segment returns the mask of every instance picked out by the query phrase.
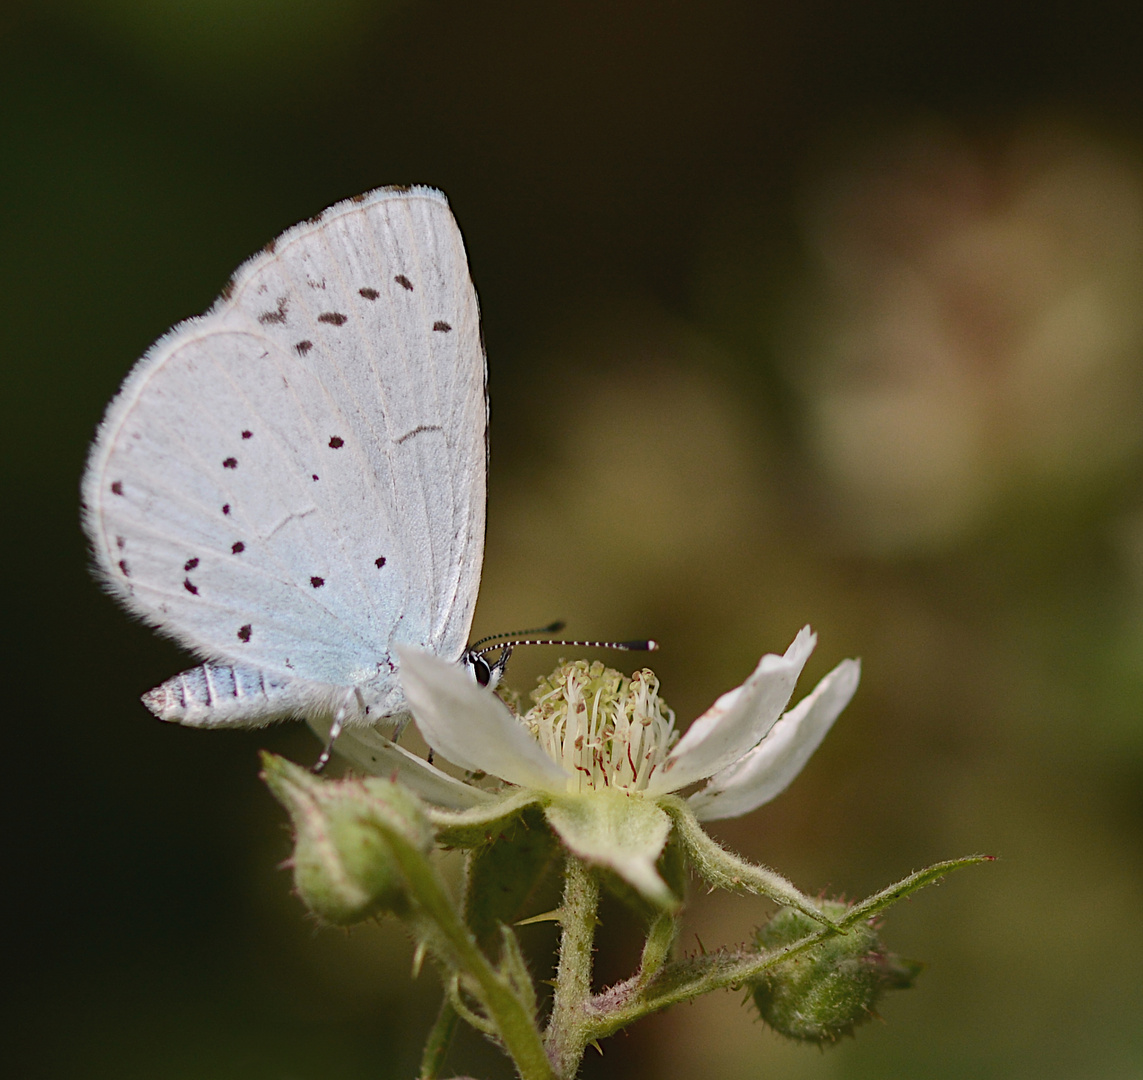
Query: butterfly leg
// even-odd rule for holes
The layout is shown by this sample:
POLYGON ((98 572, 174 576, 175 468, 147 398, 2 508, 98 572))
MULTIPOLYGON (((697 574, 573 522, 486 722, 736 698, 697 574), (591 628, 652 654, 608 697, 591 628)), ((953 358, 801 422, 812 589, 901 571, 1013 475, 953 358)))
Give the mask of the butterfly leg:
POLYGON ((359 691, 355 689, 347 690, 345 698, 335 711, 325 746, 311 770, 315 774, 319 774, 324 770, 332 755, 335 743, 341 732, 352 705, 356 704, 359 711, 364 711, 364 704, 359 691))
POLYGON ((500 655, 496 661, 490 665, 490 676, 487 684, 489 689, 495 689, 503 677, 509 659, 512 654, 513 648, 512 644, 508 644, 503 647, 500 655))

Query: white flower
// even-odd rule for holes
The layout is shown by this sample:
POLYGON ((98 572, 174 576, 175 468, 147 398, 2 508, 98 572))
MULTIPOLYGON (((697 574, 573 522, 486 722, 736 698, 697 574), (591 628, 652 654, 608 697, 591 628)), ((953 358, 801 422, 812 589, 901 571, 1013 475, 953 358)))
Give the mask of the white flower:
POLYGON ((495 812, 492 803, 509 798, 519 807, 522 792, 543 806, 549 822, 576 856, 616 871, 651 899, 664 900, 666 887, 654 867, 671 830, 671 810, 681 804, 672 794, 706 780, 686 801, 695 818, 709 820, 743 815, 775 797, 794 779, 856 690, 861 669, 857 660, 842 661, 795 708, 783 713, 817 638, 806 626, 783 655, 766 654, 746 682, 722 696, 679 737, 672 713, 658 697, 658 680, 647 670, 627 679, 598 665, 568 664, 543 683, 536 706, 524 717, 515 716, 496 695, 478 686, 460 667, 418 650, 399 649, 402 685, 420 732, 435 752, 465 770, 499 777, 518 790, 496 795, 453 778, 371 731, 345 730, 338 740, 338 751, 374 772, 396 775, 431 803, 476 814, 495 812))

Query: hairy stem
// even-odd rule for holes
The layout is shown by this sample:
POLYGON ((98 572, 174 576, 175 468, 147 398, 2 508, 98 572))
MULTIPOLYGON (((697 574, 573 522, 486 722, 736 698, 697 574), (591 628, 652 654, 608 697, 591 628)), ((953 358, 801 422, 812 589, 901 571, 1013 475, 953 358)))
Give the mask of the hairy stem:
POLYGON ((560 918, 562 929, 554 1000, 545 1040, 547 1050, 557 1075, 562 1078, 574 1076, 588 1041, 586 1009, 591 998, 593 947, 599 897, 598 884, 590 869, 574 855, 567 858, 563 905, 560 918))
POLYGON ((673 913, 663 913, 654 920, 649 928, 642 954, 640 967, 637 977, 641 983, 646 984, 668 961, 679 933, 681 922, 673 913))
POLYGON ((442 1001, 438 1015, 430 1031, 423 1051, 418 1080, 437 1080, 443 1068, 458 1022, 458 1016, 447 995, 442 1001))
POLYGON ((775 871, 748 861, 725 849, 704 831, 687 804, 681 799, 663 800, 664 809, 673 817, 678 836, 694 869, 710 886, 735 892, 761 894, 782 905, 793 907, 823 925, 831 925, 829 918, 823 914, 816 902, 775 871))
POLYGON ((950 872, 992 860, 987 856, 971 856, 966 858, 944 861, 912 874, 850 908, 837 923, 826 926, 781 949, 763 953, 747 950, 717 953, 666 964, 647 982, 640 974, 603 992, 588 1004, 589 1020, 583 1024, 583 1045, 619 1031, 636 1020, 672 1005, 688 1001, 711 991, 749 984, 775 964, 807 950, 836 933, 877 914, 901 899, 938 881, 950 872))

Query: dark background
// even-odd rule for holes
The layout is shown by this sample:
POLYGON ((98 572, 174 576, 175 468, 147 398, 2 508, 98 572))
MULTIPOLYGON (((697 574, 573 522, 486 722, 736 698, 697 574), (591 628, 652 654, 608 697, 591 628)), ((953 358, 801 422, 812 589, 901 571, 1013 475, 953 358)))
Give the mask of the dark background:
MULTIPOLYGON (((565 617, 574 634, 659 637, 655 667, 680 718, 692 717, 810 620, 821 635, 806 686, 847 654, 864 657, 862 690, 791 791, 717 835, 808 888, 859 897, 929 861, 984 850, 1002 857, 894 910, 885 929, 892 946, 929 964, 915 991, 891 997, 857 1039, 822 1053, 773 1036, 732 993, 647 1020, 586 1060, 588 1077, 1143 1077, 1143 865, 1143 167, 1143 35, 1132 5, 1108 3, 465 3, 346 0, 49 0, 0 12, 0 361, 4 364, 6 679, 7 1059, 20 1077, 367 1078, 411 1076, 438 994, 431 972, 410 981, 411 951, 395 925, 320 932, 290 895, 282 815, 255 777, 261 745, 310 761, 317 743, 295 725, 257 734, 192 732, 158 725, 136 699, 187 661, 108 601, 90 578, 76 504, 85 450, 102 410, 136 357, 173 322, 206 308, 237 264, 284 228, 337 200, 385 183, 428 183, 446 190, 465 235, 484 316, 493 408, 490 530, 476 634, 565 617)), ((744 940, 765 911, 753 901, 695 895, 686 947, 744 940)), ((621 912, 607 911, 601 938, 602 978, 620 977, 638 947, 621 912)), ((479 1075, 509 1075, 495 1052, 467 1037, 452 1060, 479 1075)), ((510 680, 524 690, 557 656, 539 649, 515 659, 510 680)), ((529 933, 541 972, 550 930, 529 933)))

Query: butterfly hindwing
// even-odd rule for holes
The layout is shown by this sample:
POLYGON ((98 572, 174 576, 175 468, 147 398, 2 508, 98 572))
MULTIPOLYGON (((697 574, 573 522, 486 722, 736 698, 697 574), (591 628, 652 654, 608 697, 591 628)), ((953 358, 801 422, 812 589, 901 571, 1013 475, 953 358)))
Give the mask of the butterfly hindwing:
POLYGON ((128 607, 205 658, 342 687, 393 679, 392 644, 409 641, 455 660, 467 639, 479 578, 484 532, 486 449, 485 373, 476 302, 460 236, 443 196, 426 188, 406 192, 382 191, 333 207, 317 219, 291 230, 240 269, 223 298, 208 314, 179 326, 151 349, 128 379, 100 429, 84 482, 85 522, 102 574, 128 607))

